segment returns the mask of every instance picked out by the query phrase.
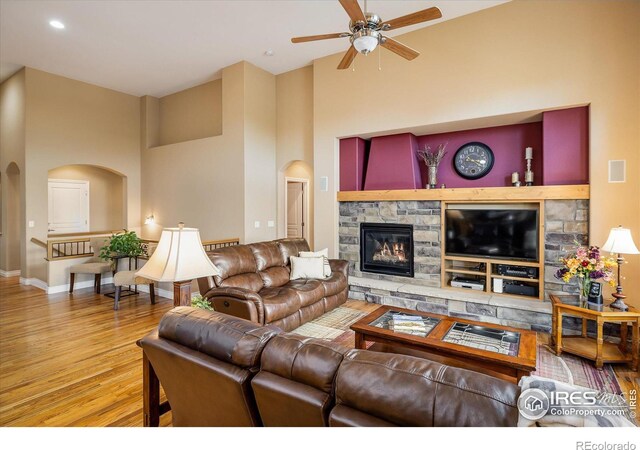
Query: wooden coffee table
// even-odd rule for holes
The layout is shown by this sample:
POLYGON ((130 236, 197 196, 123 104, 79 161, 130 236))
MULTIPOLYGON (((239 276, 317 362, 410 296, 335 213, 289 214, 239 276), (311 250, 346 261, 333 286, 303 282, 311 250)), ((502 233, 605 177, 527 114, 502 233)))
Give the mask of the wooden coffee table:
POLYGON ((369 350, 406 354, 436 361, 447 365, 464 368, 483 373, 512 382, 517 383, 522 376, 526 376, 536 369, 536 333, 532 331, 435 314, 388 306, 382 306, 350 327, 355 333, 355 347, 361 349, 367 348, 366 341, 375 342, 369 350), (393 315, 419 316, 423 322, 425 332, 414 334, 393 330, 393 315))

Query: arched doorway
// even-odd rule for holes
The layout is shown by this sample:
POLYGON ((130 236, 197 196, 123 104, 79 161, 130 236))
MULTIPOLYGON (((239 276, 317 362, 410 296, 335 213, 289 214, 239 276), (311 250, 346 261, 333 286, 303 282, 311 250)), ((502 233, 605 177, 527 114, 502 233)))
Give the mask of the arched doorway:
POLYGON ((304 237, 313 248, 313 222, 314 218, 313 195, 313 168, 307 163, 300 160, 295 160, 289 162, 281 167, 278 178, 278 236, 283 237, 304 237))
POLYGON ((48 171, 48 233, 52 235, 69 233, 110 231, 125 228, 127 223, 127 196, 126 177, 116 171, 98 165, 65 165, 48 171))
POLYGON ((2 265, 2 270, 12 275, 18 275, 21 268, 21 250, 20 246, 21 238, 22 201, 21 182, 20 178, 21 172, 18 166, 15 162, 11 162, 6 169, 6 177, 1 181, 3 182, 2 189, 3 201, 7 206, 3 208, 2 221, 3 228, 2 231, 3 258, 2 265))

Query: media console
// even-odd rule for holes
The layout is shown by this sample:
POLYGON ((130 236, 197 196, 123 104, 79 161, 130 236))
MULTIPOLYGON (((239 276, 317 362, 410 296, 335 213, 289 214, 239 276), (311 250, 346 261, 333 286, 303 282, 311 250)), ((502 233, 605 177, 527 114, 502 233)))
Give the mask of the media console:
MULTIPOLYGON (((517 203, 537 210, 538 248, 538 256, 537 261, 526 261, 511 259, 471 256, 447 255, 446 239, 442 239, 443 246, 441 261, 441 287, 446 288, 476 292, 483 292, 494 295, 516 296, 531 299, 544 299, 544 204, 541 200, 524 202, 504 201, 493 201, 484 205, 500 207, 513 206, 517 203)), ((459 208, 461 204, 468 204, 478 205, 480 202, 450 202, 442 201, 443 218, 444 212, 448 206, 454 209, 459 208)), ((446 236, 447 231, 445 221, 442 219, 442 237, 446 236)))

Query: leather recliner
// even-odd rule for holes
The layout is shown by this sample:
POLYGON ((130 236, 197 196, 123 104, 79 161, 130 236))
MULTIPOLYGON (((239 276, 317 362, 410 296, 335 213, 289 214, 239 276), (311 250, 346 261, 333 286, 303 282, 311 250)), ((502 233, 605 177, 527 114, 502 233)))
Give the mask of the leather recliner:
POLYGON ((222 313, 179 307, 166 313, 157 329, 139 341, 155 372, 171 405, 174 426, 517 426, 517 400, 521 390, 517 385, 486 375, 411 356, 360 350, 348 350, 330 342, 282 332, 273 326, 260 326, 222 313))
POLYGON ((329 260, 332 272, 331 276, 325 279, 310 279, 290 280, 290 256, 296 256, 302 251, 309 251, 308 243, 303 239, 281 239, 281 240, 219 248, 206 253, 222 274, 217 276, 198 279, 200 293, 213 304, 214 310, 262 324, 273 324, 286 331, 292 330, 307 322, 312 320, 346 302, 348 294, 348 262, 343 260, 329 260))

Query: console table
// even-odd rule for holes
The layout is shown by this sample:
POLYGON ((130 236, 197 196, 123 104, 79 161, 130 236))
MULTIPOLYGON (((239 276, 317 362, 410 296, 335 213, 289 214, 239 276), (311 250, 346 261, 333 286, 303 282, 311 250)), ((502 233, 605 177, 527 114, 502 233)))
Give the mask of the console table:
POLYGON ((639 337, 640 312, 631 307, 626 311, 622 311, 605 306, 588 308, 586 304, 582 305, 569 302, 575 297, 550 295, 553 309, 552 324, 552 341, 557 357, 563 352, 574 354, 595 361, 596 368, 601 369, 604 363, 629 363, 634 371, 638 369, 639 337), (618 345, 603 340, 603 326, 605 322, 621 323, 621 339, 618 345), (567 335, 563 336, 562 321, 563 316, 570 316, 582 319, 582 329, 580 335, 567 335), (594 320, 596 324, 596 338, 587 337, 587 320, 594 320), (627 351, 628 324, 632 325, 632 343, 631 352, 627 351))

